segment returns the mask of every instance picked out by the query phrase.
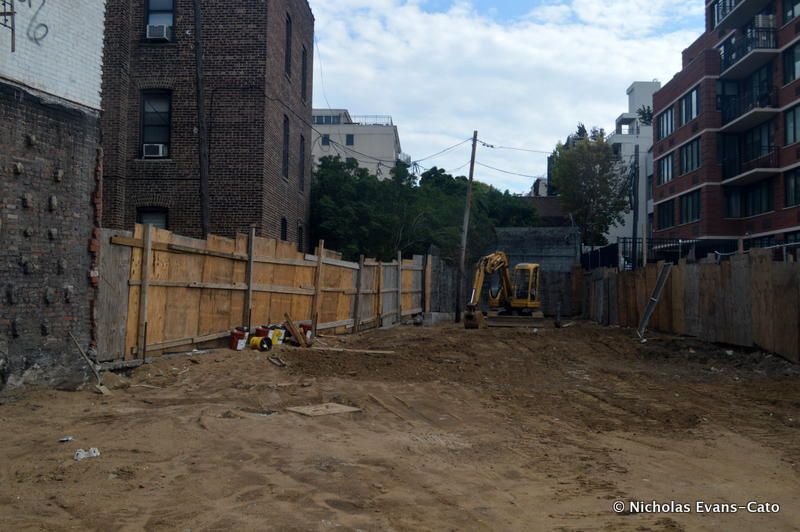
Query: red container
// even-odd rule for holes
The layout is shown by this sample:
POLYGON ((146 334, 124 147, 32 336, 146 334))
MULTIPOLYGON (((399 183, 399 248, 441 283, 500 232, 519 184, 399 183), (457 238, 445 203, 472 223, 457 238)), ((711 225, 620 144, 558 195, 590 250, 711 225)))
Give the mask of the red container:
POLYGON ((263 325, 258 327, 255 330, 254 336, 262 337, 266 337, 269 336, 270 331, 268 327, 263 325))
POLYGON ((233 350, 243 350, 245 347, 248 334, 245 330, 237 328, 232 331, 230 338, 230 343, 229 347, 233 350))

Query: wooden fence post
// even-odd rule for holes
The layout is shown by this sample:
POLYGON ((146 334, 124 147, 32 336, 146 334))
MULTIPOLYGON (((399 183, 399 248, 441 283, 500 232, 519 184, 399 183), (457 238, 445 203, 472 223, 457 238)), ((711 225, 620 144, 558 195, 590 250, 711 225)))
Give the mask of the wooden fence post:
POLYGON ((397 292, 398 296, 397 309, 397 320, 398 324, 402 322, 402 317, 403 277, 402 273, 403 271, 403 265, 402 252, 398 251, 397 255, 398 265, 398 285, 397 292))
POLYGON ((147 313, 148 301, 148 290, 150 279, 151 265, 153 261, 152 246, 152 233, 153 227, 148 223, 144 228, 144 233, 141 270, 141 282, 139 303, 138 316, 137 356, 144 360, 146 353, 147 329, 148 311, 147 313))
POLYGON ((426 261, 424 273, 424 313, 431 314, 432 304, 431 300, 432 292, 432 255, 426 255, 426 261))
POLYGON ((383 326, 382 318, 383 310, 383 262, 378 260, 377 273, 378 271, 377 290, 377 324, 379 328, 383 326))
POLYGON ((359 268, 357 273, 356 288, 356 296, 354 307, 354 317, 353 332, 358 334, 361 321, 361 300, 363 292, 363 282, 365 263, 365 256, 362 254, 359 259, 359 268))
POLYGON ((312 327, 314 336, 317 336, 317 328, 319 320, 319 315, 321 310, 322 288, 323 277, 322 275, 323 265, 324 249, 325 241, 320 239, 317 250, 317 265, 315 275, 315 292, 313 308, 312 327))
POLYGON ((256 227, 252 226, 248 235, 248 244, 246 274, 246 281, 247 289, 245 297, 245 303, 243 313, 243 323, 248 327, 248 331, 252 329, 252 311, 254 268, 254 263, 256 231, 256 227))

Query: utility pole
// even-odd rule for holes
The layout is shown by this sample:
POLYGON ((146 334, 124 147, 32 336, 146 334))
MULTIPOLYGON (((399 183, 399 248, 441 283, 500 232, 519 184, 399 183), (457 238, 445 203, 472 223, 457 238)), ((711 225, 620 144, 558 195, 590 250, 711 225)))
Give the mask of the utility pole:
POLYGON ((473 135, 469 177, 466 199, 460 252, 459 275, 456 299, 456 309, 455 322, 459 323, 461 319, 462 307, 462 298, 465 292, 464 280, 465 278, 465 271, 466 249, 470 215, 473 183, 478 135, 477 129, 473 135))
POLYGON ((640 169, 639 165, 640 149, 638 143, 635 145, 634 164, 632 175, 632 187, 633 197, 632 195, 633 218, 631 254, 632 266, 634 270, 638 268, 638 242, 639 214, 639 195, 640 169))
POLYGON ((204 69, 203 62, 203 36, 202 32, 203 22, 201 0, 194 0, 194 38, 196 65, 196 96, 198 133, 197 134, 199 158, 200 181, 201 227, 203 238, 208 238, 210 220, 209 180, 209 156, 208 133, 205 110, 204 69))

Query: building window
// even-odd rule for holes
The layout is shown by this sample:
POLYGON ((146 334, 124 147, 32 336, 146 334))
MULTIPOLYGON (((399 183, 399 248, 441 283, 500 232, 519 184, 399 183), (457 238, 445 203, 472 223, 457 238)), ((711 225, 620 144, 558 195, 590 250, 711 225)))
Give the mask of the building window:
POLYGON ((299 187, 300 191, 304 191, 305 187, 306 159, 306 145, 305 138, 302 134, 300 137, 299 166, 298 170, 299 174, 299 187))
POLYGON ((771 122, 767 122, 745 132, 742 139, 742 161, 746 162, 754 160, 769 154, 772 149, 774 138, 773 126, 771 122))
POLYGON ((785 174, 785 206, 788 207, 800 205, 800 170, 795 169, 785 174))
POLYGON ((785 115, 785 144, 788 145, 800 141, 800 106, 795 106, 795 107, 787 111, 785 115))
POLYGON ((347 134, 346 137, 346 145, 349 146, 353 146, 355 145, 354 134, 347 134))
POLYGON ((174 21, 174 0, 147 0, 146 35, 148 39, 159 40, 172 40, 174 21))
POLYGON ((323 134, 321 138, 321 144, 324 146, 329 146, 330 144, 330 135, 328 134, 323 134))
POLYGON ((785 24, 800 14, 800 0, 783 0, 784 10, 784 14, 783 23, 785 24))
POLYGON ((358 166, 358 160, 352 157, 347 157, 346 160, 347 165, 355 167, 358 166))
POLYGON ((786 243, 800 243, 800 231, 790 233, 786 233, 784 239, 786 243))
POLYGON ((139 224, 148 224, 160 229, 168 229, 168 209, 161 207, 138 207, 136 213, 136 222, 139 224))
POLYGON ((699 87, 697 87, 681 98, 681 125, 687 124, 697 117, 699 113, 699 87))
POLYGON ((696 170, 700 167, 700 139, 696 139, 680 148, 681 166, 681 175, 696 170))
POLYGON ((307 101, 308 91, 308 53, 307 49, 304 45, 302 48, 301 61, 301 97, 304 102, 307 101))
POLYGON ((165 158, 169 156, 169 151, 171 135, 171 93, 167 91, 144 91, 142 95, 142 108, 141 131, 142 157, 147 158, 165 158))
POLYGON ((300 252, 304 252, 305 248, 304 235, 304 229, 302 224, 298 223, 298 227, 297 231, 298 235, 297 237, 298 249, 300 252))
POLYGON ((657 205, 658 217, 658 221, 659 229, 662 230, 674 226, 674 200, 670 200, 657 205))
POLYGON ((771 236, 766 236, 754 238, 749 239, 745 241, 745 249, 760 248, 770 248, 776 246, 777 242, 774 236, 770 235, 771 236))
POLYGON ((797 79, 798 74, 800 74, 800 42, 790 47, 783 53, 784 77, 784 83, 787 84, 797 79))
POLYGON ((289 163, 290 157, 289 153, 290 141, 290 131, 289 118, 284 114, 283 121, 283 141, 282 164, 282 174, 285 179, 289 179, 289 163))
POLYGON ((663 158, 658 161, 658 184, 661 185, 671 181, 673 178, 673 154, 670 154, 663 158))
POLYGON ((674 130, 674 117, 673 108, 671 107, 658 116, 657 121, 658 138, 663 139, 672 134, 674 130))
POLYGON ((286 76, 291 76, 292 62, 292 21, 291 16, 287 13, 285 23, 285 62, 284 66, 286 76))
POLYGON ((646 197, 647 200, 651 200, 653 197, 653 189, 654 177, 653 175, 649 175, 648 177, 647 175, 646 197))
POLYGON ((744 218, 769 212, 773 210, 773 193, 772 180, 766 180, 748 186, 730 189, 726 191, 726 216, 729 218, 744 218))
POLYGON ((280 240, 284 241, 288 241, 288 223, 286 218, 282 216, 281 220, 280 231, 280 240))
POLYGON ((691 223, 700 220, 700 212, 701 208, 700 204, 701 196, 700 190, 698 190, 680 197, 680 220, 681 224, 691 223))

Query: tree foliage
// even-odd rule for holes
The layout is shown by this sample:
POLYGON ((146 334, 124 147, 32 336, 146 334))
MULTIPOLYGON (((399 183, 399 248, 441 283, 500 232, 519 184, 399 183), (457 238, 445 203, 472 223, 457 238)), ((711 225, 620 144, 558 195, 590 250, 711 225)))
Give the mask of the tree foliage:
MULTIPOLYGON (((354 260, 361 254, 383 260, 393 260, 399 250, 406 254, 428 252, 430 246, 436 246, 443 257, 455 260, 459 254, 464 209, 468 180, 464 177, 455 177, 435 167, 422 174, 419 180, 410 173, 407 166, 400 164, 392 171, 392 178, 382 182, 352 161, 344 161, 338 157, 324 157, 314 175, 311 192, 311 240, 325 239, 326 247, 341 251, 346 259, 354 260)), ((523 198, 496 189, 476 181, 473 187, 473 200, 468 248, 472 260, 494 242, 495 227, 529 226, 535 224, 535 211, 531 204, 523 198)))
POLYGON ((653 117, 653 111, 651 106, 647 105, 642 105, 637 111, 638 116, 640 121, 643 125, 648 126, 652 125, 653 117))
POLYGON ((559 143, 552 155, 552 181, 559 194, 560 202, 566 211, 571 214, 576 225, 581 229, 583 244, 593 246, 606 244, 605 234, 614 223, 622 223, 624 214, 630 211, 629 194, 630 187, 625 166, 614 153, 612 147, 607 143, 602 129, 594 128, 588 134, 584 126, 580 123, 577 133, 569 137, 566 143, 559 143))

